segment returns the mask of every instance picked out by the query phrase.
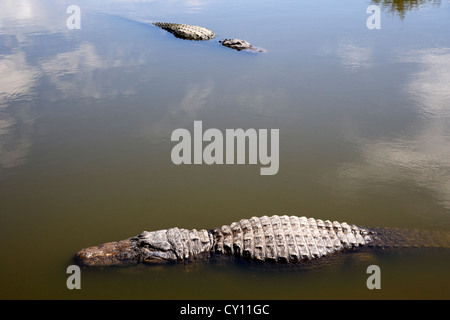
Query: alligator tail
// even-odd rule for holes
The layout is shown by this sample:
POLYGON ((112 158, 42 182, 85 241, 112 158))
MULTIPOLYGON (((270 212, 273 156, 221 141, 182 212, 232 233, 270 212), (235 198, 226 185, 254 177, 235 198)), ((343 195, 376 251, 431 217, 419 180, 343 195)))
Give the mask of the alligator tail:
POLYGON ((406 229, 387 228, 377 227, 375 228, 368 228, 369 234, 372 239, 373 240, 366 245, 369 247, 388 248, 392 247, 397 248, 450 248, 450 231, 428 230, 406 229))

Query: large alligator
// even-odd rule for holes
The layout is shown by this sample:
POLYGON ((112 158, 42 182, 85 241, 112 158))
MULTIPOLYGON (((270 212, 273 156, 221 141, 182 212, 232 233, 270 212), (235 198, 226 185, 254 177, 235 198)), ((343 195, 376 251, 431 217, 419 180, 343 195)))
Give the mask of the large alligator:
POLYGON ((285 215, 281 216, 274 215, 270 217, 264 216, 260 218, 254 217, 210 230, 191 230, 175 228, 150 232, 145 231, 134 237, 121 241, 111 242, 81 250, 75 255, 74 259, 79 265, 90 266, 114 266, 144 263, 148 264, 174 262, 187 262, 199 259, 209 259, 215 257, 227 257, 247 261, 268 262, 290 264, 297 264, 310 261, 320 260, 324 257, 333 256, 343 251, 352 251, 360 247, 413 247, 417 246, 450 248, 450 235, 444 232, 378 228, 366 228, 337 222, 325 221, 318 219, 285 215))
MULTIPOLYGON (((192 25, 173 23, 157 22, 153 22, 154 25, 159 27, 171 33, 176 37, 187 40, 201 41, 208 40, 215 38, 216 34, 212 31, 204 27, 192 25)), ((226 39, 219 41, 223 46, 234 49, 239 51, 243 50, 256 53, 259 52, 266 52, 264 49, 255 47, 248 42, 244 40, 238 39, 226 39)))

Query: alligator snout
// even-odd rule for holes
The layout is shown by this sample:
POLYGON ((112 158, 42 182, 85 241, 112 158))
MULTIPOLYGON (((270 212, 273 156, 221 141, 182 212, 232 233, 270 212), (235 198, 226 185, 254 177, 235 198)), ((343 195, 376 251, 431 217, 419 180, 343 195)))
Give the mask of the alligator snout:
POLYGON ((77 264, 81 266, 87 266, 91 267, 100 266, 117 266, 135 264, 139 262, 139 255, 136 247, 130 239, 120 241, 107 243, 97 246, 89 247, 81 250, 75 254, 74 259, 77 264))

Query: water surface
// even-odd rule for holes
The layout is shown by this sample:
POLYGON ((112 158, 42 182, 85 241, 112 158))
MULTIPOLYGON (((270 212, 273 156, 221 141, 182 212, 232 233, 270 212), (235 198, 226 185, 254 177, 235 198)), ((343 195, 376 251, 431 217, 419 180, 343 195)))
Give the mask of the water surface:
POLYGON ((66 289, 67 270, 73 254, 81 248, 136 235, 142 231, 173 227, 210 228, 256 215, 293 214, 365 225, 450 231, 450 4, 446 1, 349 1, 126 1, 76 1, 81 10, 81 30, 68 30, 66 9, 73 2, 10 0, 0 3, 0 237, 3 253, 0 265, 0 297, 4 299, 92 299, 97 298, 132 299, 359 299, 450 298, 449 255, 446 249, 352 256, 333 267, 308 272, 288 271, 276 272, 239 265, 211 265, 134 268, 95 271, 82 270, 82 290, 66 289), (170 156, 172 148, 171 133, 178 128, 193 130, 194 120, 202 120, 204 128, 231 129, 280 129, 280 169, 276 175, 260 176, 259 165, 173 165, 170 156), (179 22, 205 26, 217 32, 217 39, 206 42, 183 41, 147 23, 151 21, 179 22), (267 54, 255 55, 223 48, 217 40, 239 37, 267 50, 267 54), (368 290, 366 268, 373 263, 382 269, 382 290, 368 290), (367 6, 374 4, 381 7, 381 30, 367 29, 367 6))

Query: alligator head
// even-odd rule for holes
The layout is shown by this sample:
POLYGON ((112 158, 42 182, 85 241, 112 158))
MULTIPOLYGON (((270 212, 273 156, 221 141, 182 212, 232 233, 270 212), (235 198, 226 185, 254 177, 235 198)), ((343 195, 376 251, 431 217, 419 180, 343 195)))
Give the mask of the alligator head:
POLYGON ((267 52, 264 48, 255 47, 248 42, 249 41, 238 39, 224 39, 226 40, 219 41, 222 45, 229 48, 234 49, 238 51, 242 51, 242 50, 254 53, 263 53, 267 52))
POLYGON ((128 239, 120 241, 106 243, 98 246, 94 246, 83 249, 76 253, 74 257, 75 262, 79 265, 88 266, 109 266, 114 265, 114 266, 135 264, 140 262, 140 255, 134 243, 131 239, 128 239))
POLYGON ((165 230, 149 232, 145 231, 135 237, 115 242, 110 242, 96 246, 89 247, 81 250, 75 254, 74 259, 78 265, 91 267, 114 266, 119 266, 130 265, 140 263, 158 264, 177 260, 177 256, 173 250, 171 245, 167 239, 165 230))

